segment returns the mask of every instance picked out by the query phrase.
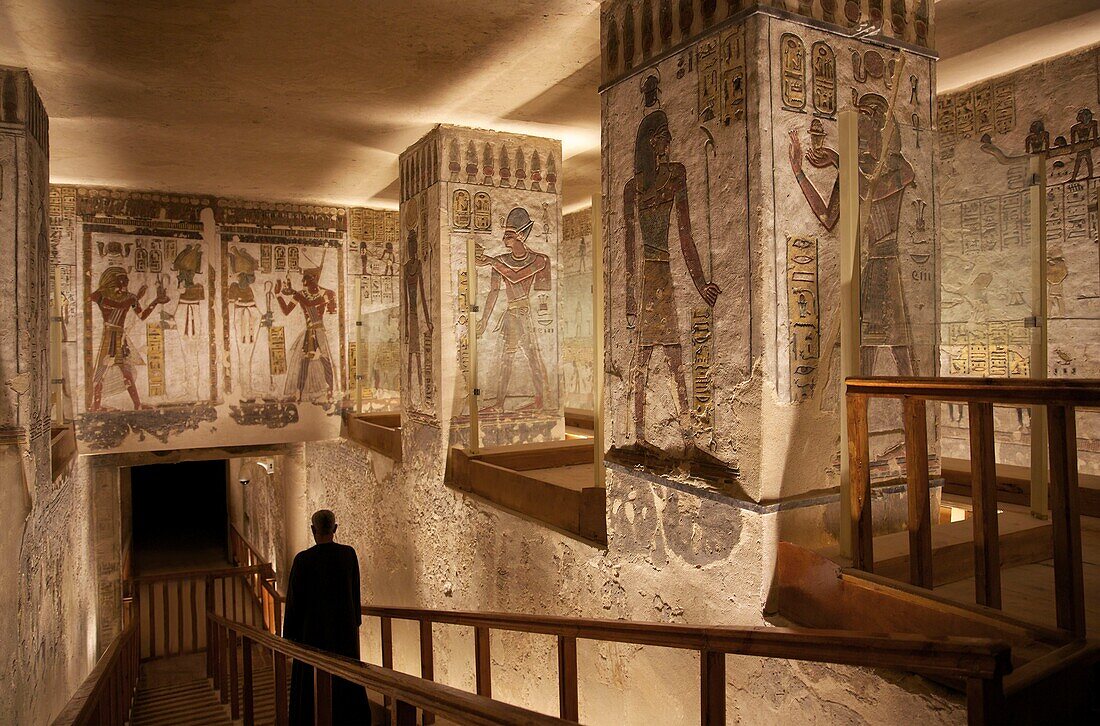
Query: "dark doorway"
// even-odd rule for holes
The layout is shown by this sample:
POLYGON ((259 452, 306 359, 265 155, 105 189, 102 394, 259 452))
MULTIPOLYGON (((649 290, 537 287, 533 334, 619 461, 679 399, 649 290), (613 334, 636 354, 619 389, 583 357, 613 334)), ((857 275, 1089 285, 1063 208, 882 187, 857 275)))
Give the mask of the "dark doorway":
POLYGON ((137 575, 227 565, 227 463, 224 459, 140 466, 131 468, 133 563, 137 575))

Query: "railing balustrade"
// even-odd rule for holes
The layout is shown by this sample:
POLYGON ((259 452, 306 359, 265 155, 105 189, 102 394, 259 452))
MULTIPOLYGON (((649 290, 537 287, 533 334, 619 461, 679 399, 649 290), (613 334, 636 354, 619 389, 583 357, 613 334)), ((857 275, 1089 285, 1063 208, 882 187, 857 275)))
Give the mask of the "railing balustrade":
POLYGON ((422 678, 434 678, 432 625, 440 624, 470 627, 474 633, 474 659, 477 694, 492 696, 490 631, 498 630, 557 636, 559 715, 564 721, 579 722, 577 640, 582 639, 698 651, 700 659, 700 716, 703 726, 726 724, 726 654, 914 671, 925 675, 965 682, 970 724, 1000 724, 1004 705, 1003 677, 1011 671, 1011 649, 1006 643, 986 638, 930 638, 909 634, 868 634, 863 632, 765 627, 717 627, 517 614, 433 610, 397 607, 363 607, 363 615, 380 618, 383 666, 393 663, 392 620, 413 621, 419 623, 422 678))
POLYGON ((848 378, 846 384, 849 469, 851 473, 850 502, 854 568, 872 573, 874 560, 871 503, 868 403, 871 398, 900 399, 904 413, 911 584, 929 589, 933 587, 926 406, 928 400, 968 404, 970 428, 976 603, 1001 608, 1000 559, 997 513, 993 407, 999 405, 1043 407, 1047 414, 1049 432, 1050 504, 1054 543, 1053 550, 1057 627, 1078 639, 1086 636, 1075 411, 1077 407, 1100 407, 1100 380, 1044 380, 932 378, 848 378))

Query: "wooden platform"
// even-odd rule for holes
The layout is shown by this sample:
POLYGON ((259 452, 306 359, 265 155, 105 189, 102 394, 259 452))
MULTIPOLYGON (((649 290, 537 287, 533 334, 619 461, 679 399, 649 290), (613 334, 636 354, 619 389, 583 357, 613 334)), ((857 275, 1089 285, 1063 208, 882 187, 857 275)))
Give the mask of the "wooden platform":
POLYGON ((495 504, 544 523, 575 536, 606 545, 606 500, 604 487, 595 486, 594 453, 592 439, 569 439, 571 440, 486 448, 472 455, 460 447, 452 447, 448 460, 446 484, 478 496, 495 504))
POLYGON ((399 413, 371 413, 363 414, 345 413, 344 418, 344 436, 365 446, 397 462, 402 461, 401 418, 399 413))
MULTIPOLYGON (((1050 559, 1052 551, 1052 525, 1047 521, 1039 520, 1024 512, 1003 510, 998 515, 1002 569, 1050 559)), ((969 519, 932 526, 933 563, 933 585, 938 586, 974 577, 973 521, 969 519)), ((909 535, 907 530, 874 537, 874 574, 904 582, 909 582, 909 535)), ((851 564, 840 556, 837 547, 821 550, 822 554, 844 566, 851 564)))
MULTIPOLYGON (((1030 468, 997 463, 996 467, 997 501, 1023 506, 1030 506, 1030 468)), ((969 459, 942 458, 941 462, 942 474, 945 481, 944 491, 952 494, 969 497, 971 493, 971 463, 969 459)), ((1079 472, 1078 478, 1081 515, 1100 518, 1100 477, 1079 472)))

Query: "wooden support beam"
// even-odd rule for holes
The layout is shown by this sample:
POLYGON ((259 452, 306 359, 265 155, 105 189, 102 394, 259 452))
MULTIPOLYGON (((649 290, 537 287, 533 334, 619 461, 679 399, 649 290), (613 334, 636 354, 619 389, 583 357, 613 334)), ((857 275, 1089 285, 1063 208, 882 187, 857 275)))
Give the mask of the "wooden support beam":
POLYGON ((1048 407, 1051 515, 1053 528, 1057 623, 1059 627, 1080 638, 1086 637, 1081 533, 1077 465, 1077 449, 1075 409, 1072 405, 1052 405, 1048 407))
MULTIPOLYGON (((419 636, 421 671, 421 678, 427 680, 434 681, 434 661, 433 632, 431 619, 419 619, 419 636)), ((435 722, 434 714, 424 711, 423 716, 423 726, 429 726, 435 722)))
POLYGON ((314 704, 315 726, 332 726, 333 722, 332 685, 332 674, 314 666, 314 704))
POLYGON ((997 510, 997 492, 993 405, 989 403, 971 402, 968 407, 971 459, 971 494, 973 506, 973 535, 976 600, 978 604, 1001 609, 1000 557, 1000 539, 997 510))
MULTIPOLYGON (((393 666, 393 647, 392 624, 391 618, 383 617, 380 620, 381 646, 381 658, 383 667, 392 670, 393 666)), ((389 710, 392 705, 392 699, 388 694, 384 694, 383 698, 384 706, 389 710)))
POLYGON ((932 566, 932 548, 927 439, 927 422, 926 405, 923 400, 905 397, 903 401, 904 417, 909 540, 910 544, 910 584, 930 589, 933 585, 932 566))
POLYGON ((726 656, 724 652, 705 650, 700 652, 701 683, 701 726, 726 726, 726 704, 725 700, 726 680, 726 656))
POLYGON ((476 694, 491 698, 492 694, 491 679, 490 630, 486 627, 475 627, 475 658, 476 694))
POLYGON ((850 393, 846 396, 849 485, 849 507, 851 526, 852 560, 854 568, 871 572, 874 565, 872 520, 870 494, 871 490, 868 430, 868 400, 866 396, 850 393))
POLYGON ((289 705, 287 681, 287 656, 281 652, 272 649, 274 677, 275 720, 276 726, 288 726, 289 720, 289 705))
POLYGON ((246 636, 242 636, 243 684, 243 726, 255 726, 253 669, 252 654, 252 641, 246 636))
POLYGON ((240 719, 240 700, 238 674, 237 634, 227 628, 226 633, 228 645, 229 675, 230 684, 229 682, 231 716, 234 721, 240 719))
POLYGON ((558 636, 558 679, 559 701, 559 714, 561 718, 568 721, 579 722, 579 700, 577 654, 577 646, 576 637, 558 636))
POLYGON ((1003 677, 999 675, 989 678, 968 678, 966 682, 968 719, 968 726, 993 726, 1005 723, 1003 677))

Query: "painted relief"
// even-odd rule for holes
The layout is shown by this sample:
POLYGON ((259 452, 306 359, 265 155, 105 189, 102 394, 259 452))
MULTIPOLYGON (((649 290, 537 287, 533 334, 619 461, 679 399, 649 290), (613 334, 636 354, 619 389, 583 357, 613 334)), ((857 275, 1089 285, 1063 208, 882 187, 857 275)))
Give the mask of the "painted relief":
POLYGON ((782 83, 781 90, 783 107, 788 110, 801 112, 805 109, 807 92, 806 87, 806 68, 805 45, 799 37, 790 33, 786 33, 780 39, 780 67, 782 75, 782 83))
POLYGON ((818 243, 817 238, 789 237, 787 241, 787 276, 788 312, 791 328, 790 360, 791 372, 791 400, 798 402, 812 399, 816 380, 815 374, 820 360, 820 321, 818 275, 818 243))
POLYGON ((434 336, 435 323, 433 317, 435 307, 433 277, 433 261, 437 256, 428 226, 427 193, 405 201, 403 208, 403 231, 406 239, 402 267, 402 339, 406 364, 402 403, 405 410, 418 413, 430 421, 437 420, 435 391, 434 336))
POLYGON ((549 403, 556 407, 557 402, 548 400, 549 377, 537 335, 539 309, 544 303, 538 294, 552 291, 550 256, 530 248, 529 243, 535 223, 526 208, 516 207, 510 211, 505 221, 501 243, 508 253, 492 256, 479 249, 476 262, 478 266, 491 268, 490 285, 477 326, 476 335, 484 338, 503 288, 505 305, 492 332, 498 337, 496 348, 500 351, 499 363, 493 367, 493 375, 484 380, 495 381, 495 392, 490 384, 486 386, 488 399, 480 411, 488 414, 504 412, 508 410, 529 411, 544 411, 549 403), (508 399, 516 397, 510 385, 517 352, 522 354, 530 371, 531 399, 511 406, 508 399))
POLYGON ((706 34, 707 30, 742 13, 784 18, 795 15, 848 28, 873 27, 881 37, 901 40, 925 48, 929 47, 932 29, 931 0, 764 0, 757 2, 730 0, 720 3, 715 0, 607 0, 603 5, 602 21, 603 35, 604 82, 608 83, 624 77, 633 68, 642 66, 652 57, 676 44, 685 44, 706 34), (654 32, 655 27, 661 43, 655 42, 654 32))
MULTIPOLYGON (((864 226, 861 241, 865 257, 861 273, 861 301, 862 320, 861 369, 864 375, 876 375, 876 359, 880 350, 893 356, 895 373, 901 376, 919 375, 920 368, 915 355, 899 249, 901 215, 907 201, 906 192, 915 182, 914 168, 903 154, 900 127, 896 119, 890 119, 889 101, 878 93, 867 93, 860 96, 856 104, 859 114, 859 133, 861 141, 860 172, 860 202, 868 208, 867 217, 874 222, 864 226)), ((803 152, 799 135, 793 131, 790 136, 790 166, 809 207, 824 229, 832 231, 840 217, 840 190, 838 172, 826 200, 804 171, 803 160, 820 169, 839 169, 839 153, 812 136, 811 150, 803 152)))
MULTIPOLYGON (((1047 376, 1085 377, 1095 373, 1100 354, 1092 344, 1100 314, 1100 170, 1097 166, 1098 128, 1098 51, 1095 47, 1040 63, 940 97, 937 104, 940 123, 937 151, 941 166, 938 176, 938 222, 943 243, 940 315, 943 349, 940 360, 941 375, 1023 378, 1035 373, 1031 357, 1032 328, 1028 321, 1035 313, 1031 292, 1034 221, 1030 219, 1028 166, 1033 154, 1046 157, 1046 274, 1049 352, 1047 376)), ((1030 420, 1024 408, 997 410, 998 461, 1025 467, 1029 462, 1030 420)), ((1083 472, 1100 473, 1100 415, 1083 411, 1078 417, 1078 444, 1083 472)), ((943 434, 945 455, 967 457, 968 425, 964 414, 950 410, 943 434)))
POLYGON ((400 380, 403 367, 400 352, 401 327, 400 322, 400 218, 396 211, 353 208, 349 210, 348 255, 348 361, 349 403, 353 405, 360 401, 365 411, 393 411, 400 406, 400 380), (354 384, 357 380, 359 388, 357 400, 354 384))
POLYGON ((594 359, 593 322, 593 301, 592 220, 591 208, 563 216, 563 229, 560 259, 560 297, 561 361, 563 396, 565 407, 587 410, 593 410, 594 359))
POLYGON ((823 41, 819 41, 813 44, 811 51, 811 59, 813 106, 816 114, 831 118, 835 115, 837 108, 837 83, 835 54, 829 45, 823 41))

